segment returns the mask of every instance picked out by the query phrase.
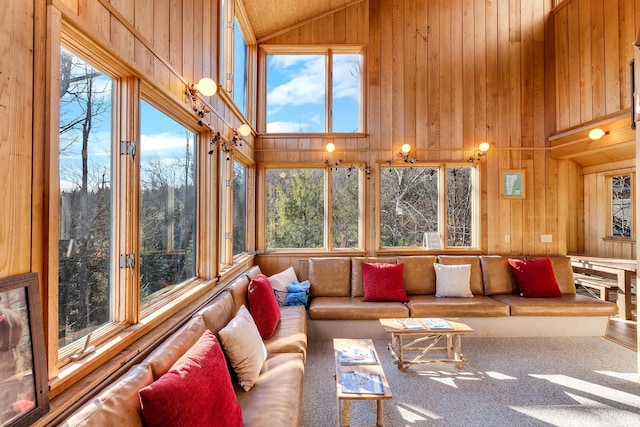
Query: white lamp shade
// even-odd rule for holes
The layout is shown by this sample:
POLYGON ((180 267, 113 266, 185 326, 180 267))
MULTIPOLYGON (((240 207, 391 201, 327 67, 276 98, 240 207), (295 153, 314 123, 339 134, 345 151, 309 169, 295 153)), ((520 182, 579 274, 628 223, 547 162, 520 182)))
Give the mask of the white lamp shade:
POLYGON ((200 79, 197 85, 197 89, 202 95, 207 96, 214 96, 217 91, 217 85, 215 81, 209 78, 204 78, 200 79))
POLYGON ((237 133, 244 137, 248 136, 251 132, 251 127, 247 124, 242 124, 241 126, 236 129, 237 133))
POLYGON ((598 128, 595 128, 591 130, 588 135, 590 139, 595 140, 597 140, 601 138, 605 135, 605 133, 602 129, 598 128))
POLYGON ((490 146, 490 144, 489 143, 485 141, 486 142, 481 142, 478 147, 479 151, 483 153, 487 152, 489 150, 490 146))

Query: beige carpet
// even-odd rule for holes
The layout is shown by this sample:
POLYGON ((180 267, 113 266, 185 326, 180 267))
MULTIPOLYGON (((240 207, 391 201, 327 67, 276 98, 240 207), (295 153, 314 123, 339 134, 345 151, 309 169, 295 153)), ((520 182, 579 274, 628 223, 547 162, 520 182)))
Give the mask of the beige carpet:
MULTIPOLYGON (((394 396, 392 400, 385 401, 384 418, 386 426, 561 426, 640 426, 640 385, 637 381, 637 354, 603 338, 580 337, 576 338, 469 338, 463 340, 463 351, 469 361, 460 371, 453 365, 430 365, 414 366, 403 372, 393 365, 387 349, 387 341, 374 341, 394 396)), ((334 426, 337 422, 337 404, 335 396, 333 350, 331 341, 310 342, 305 372, 303 416, 303 427, 334 426)), ((375 402, 356 401, 351 405, 351 420, 354 427, 375 425, 375 402)))

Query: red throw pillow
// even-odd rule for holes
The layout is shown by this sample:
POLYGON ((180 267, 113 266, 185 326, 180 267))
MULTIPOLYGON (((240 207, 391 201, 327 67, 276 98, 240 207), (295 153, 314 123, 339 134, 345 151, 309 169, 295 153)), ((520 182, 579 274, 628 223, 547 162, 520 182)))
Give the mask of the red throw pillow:
POLYGON ((522 296, 531 298, 538 297, 556 297, 561 296, 561 292, 557 283, 550 258, 545 257, 536 259, 528 260, 510 259, 508 260, 515 280, 522 296))
POLYGON ((260 274, 250 282, 248 289, 248 303, 250 312, 261 336, 265 340, 270 339, 273 335, 281 317, 281 313, 273 289, 269 280, 265 275, 260 274))
POLYGON ((191 348, 177 360, 171 369, 151 384, 139 390, 142 411, 146 426, 182 426, 197 425, 223 427, 242 427, 243 423, 241 408, 237 400, 228 370, 227 363, 220 344, 214 334, 207 330, 191 348))
POLYGON ((362 270, 364 293, 364 297, 363 301, 390 301, 407 302, 408 298, 404 289, 403 268, 404 264, 400 263, 396 264, 380 263, 368 263, 362 262, 362 270))

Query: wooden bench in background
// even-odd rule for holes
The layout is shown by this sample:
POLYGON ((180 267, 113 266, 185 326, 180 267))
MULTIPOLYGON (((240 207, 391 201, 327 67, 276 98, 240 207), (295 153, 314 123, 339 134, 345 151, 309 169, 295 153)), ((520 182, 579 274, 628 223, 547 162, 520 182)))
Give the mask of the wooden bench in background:
POLYGON ((605 301, 609 301, 609 295, 611 290, 617 291, 618 287, 617 281, 615 281, 609 278, 579 273, 574 273, 574 280, 576 284, 583 287, 591 294, 605 301), (599 295, 595 295, 594 290, 598 291, 599 295))

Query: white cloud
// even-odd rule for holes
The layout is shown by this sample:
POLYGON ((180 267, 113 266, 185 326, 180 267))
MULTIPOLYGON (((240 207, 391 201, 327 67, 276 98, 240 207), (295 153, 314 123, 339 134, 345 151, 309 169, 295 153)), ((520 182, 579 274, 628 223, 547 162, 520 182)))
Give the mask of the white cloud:
MULTIPOLYGON (((185 135, 178 135, 174 133, 165 132, 156 134, 149 135, 141 134, 141 148, 146 153, 153 151, 158 151, 163 152, 182 151, 186 148, 187 136, 185 135)), ((190 146, 193 147, 194 140, 193 134, 189 133, 190 146)))
POLYGON ((333 80, 334 86, 333 95, 334 99, 345 98, 351 98, 358 102, 359 99, 359 78, 355 77, 360 74, 359 63, 353 59, 358 59, 358 55, 334 55, 333 72, 333 80))
MULTIPOLYGON (((280 121, 276 121, 272 122, 267 122, 267 133, 302 133, 310 131, 310 127, 309 123, 290 122, 280 121)), ((319 120, 319 116, 315 115, 310 118, 310 122, 318 124, 319 120)))
POLYGON ((289 68, 295 65, 300 68, 291 69, 288 81, 274 88, 268 93, 267 98, 269 106, 288 105, 324 104, 325 98, 325 56, 287 55, 279 55, 273 57, 271 63, 280 68, 289 68))

